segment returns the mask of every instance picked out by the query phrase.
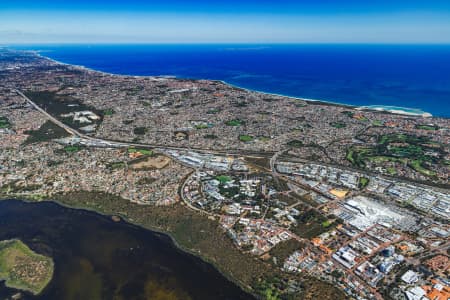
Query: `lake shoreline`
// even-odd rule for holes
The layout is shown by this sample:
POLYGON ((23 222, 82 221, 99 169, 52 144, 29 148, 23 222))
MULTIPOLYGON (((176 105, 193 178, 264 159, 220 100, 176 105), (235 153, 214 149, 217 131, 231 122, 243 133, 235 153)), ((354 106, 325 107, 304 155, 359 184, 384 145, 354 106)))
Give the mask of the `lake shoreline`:
POLYGON ((172 234, 159 228, 142 224, 129 219, 128 217, 122 214, 109 214, 96 209, 85 206, 77 205, 70 205, 59 200, 48 198, 41 200, 36 200, 31 197, 21 196, 5 196, 0 194, 0 201, 17 201, 31 204, 48 203, 52 203, 64 208, 95 214, 112 222, 116 222, 111 217, 118 216, 122 219, 118 222, 123 222, 127 225, 138 229, 150 232, 153 234, 161 236, 168 239, 176 249, 184 253, 199 259, 203 262, 210 265, 227 280, 235 285, 245 293, 250 295, 255 299, 259 299, 257 295, 251 290, 245 287, 245 284, 239 282, 237 279, 223 271, 218 265, 204 256, 180 244, 172 234))

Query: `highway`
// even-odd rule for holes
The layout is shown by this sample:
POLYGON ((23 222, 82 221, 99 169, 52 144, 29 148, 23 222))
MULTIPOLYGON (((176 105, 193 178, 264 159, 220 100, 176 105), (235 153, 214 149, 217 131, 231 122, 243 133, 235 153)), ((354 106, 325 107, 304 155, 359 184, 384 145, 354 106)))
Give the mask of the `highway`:
MULTIPOLYGON (((300 184, 287 176, 280 174, 276 171, 275 165, 277 158, 289 149, 285 149, 280 151, 271 151, 259 152, 244 150, 216 150, 186 147, 181 147, 153 144, 148 144, 128 142, 110 140, 106 139, 95 138, 84 134, 58 120, 30 99, 19 90, 14 90, 30 104, 30 105, 43 114, 52 122, 65 130, 70 134, 97 145, 98 146, 116 148, 140 147, 149 148, 162 152, 169 150, 188 151, 192 151, 202 153, 230 156, 261 157, 270 157, 270 166, 272 174, 277 178, 281 178, 296 185, 300 184)), ((337 165, 326 163, 321 163, 321 164, 357 172, 371 176, 385 178, 391 181, 391 178, 381 175, 372 171, 355 169, 345 166, 337 165)), ((418 182, 413 181, 402 178, 396 178, 396 182, 403 182, 409 184, 418 185, 418 182)), ((427 188, 433 187, 441 189, 443 187, 438 187, 428 184, 430 183, 425 184, 421 182, 420 185, 427 188)), ((308 162, 307 160, 303 160, 304 162, 308 162)))
MULTIPOLYGON (((336 201, 317 189, 306 186, 294 180, 290 176, 277 172, 276 165, 278 158, 290 149, 284 149, 279 151, 265 152, 257 152, 238 150, 221 150, 199 149, 188 147, 182 147, 117 141, 92 137, 82 133, 75 129, 60 121, 30 99, 20 91, 16 91, 29 105, 44 115, 49 121, 62 128, 72 136, 78 138, 88 146, 99 147, 124 148, 133 147, 141 147, 150 148, 163 153, 168 150, 191 151, 210 154, 232 156, 250 156, 270 158, 270 172, 274 178, 284 180, 288 185, 289 190, 285 194, 295 193, 295 187, 299 187, 308 191, 313 191, 327 198, 331 201, 336 201)), ((220 218, 220 214, 210 212, 195 206, 185 195, 184 189, 189 181, 196 175, 197 169, 191 166, 186 166, 194 169, 183 181, 179 191, 179 195, 184 204, 191 209, 210 217, 220 218)), ((289 210, 303 203, 310 209, 322 214, 320 210, 322 205, 315 207, 306 202, 297 201, 286 209, 289 210)), ((365 261, 369 261, 377 253, 389 244, 393 244, 394 242, 380 244, 376 250, 372 254, 360 257, 365 261)), ((445 255, 450 243, 446 242, 438 247, 431 249, 437 253, 445 255)), ((303 244, 313 246, 308 239, 302 238, 290 231, 291 237, 303 244)), ((347 241, 342 246, 347 245, 361 236, 365 235, 372 227, 370 227, 347 241)), ((376 299, 382 299, 382 296, 375 287, 366 286, 374 294, 376 299)), ((411 259, 407 259, 409 263, 416 265, 420 263, 420 259, 423 259, 425 255, 411 259)), ((344 271, 355 278, 359 278, 355 273, 355 266, 344 271)), ((357 170, 360 173, 381 177, 380 175, 365 171, 357 170)), ((339 166, 346 170, 357 171, 351 168, 339 166)), ((331 253, 323 256, 332 259, 331 253)), ((327 166, 333 166, 332 164, 320 163, 327 166)), ((265 212, 260 220, 265 220, 265 212)), ((181 164, 185 165, 183 162, 178 160, 181 164)), ((358 279, 359 283, 364 281, 358 279)), ((431 252, 426 251, 427 255, 431 252)), ((301 161, 307 162, 305 159, 301 161)), ((399 242, 400 240, 394 241, 399 242)))
POLYGON ((241 155, 259 157, 272 155, 275 152, 258 152, 242 150, 222 150, 224 151, 216 150, 204 149, 188 147, 180 147, 163 145, 153 144, 148 144, 128 142, 110 140, 106 139, 95 138, 82 133, 60 121, 30 99, 19 90, 15 90, 27 103, 47 117, 51 122, 67 131, 71 135, 83 139, 92 143, 104 146, 121 148, 134 147, 142 147, 155 149, 168 150, 193 151, 203 153, 232 156, 243 156, 241 155))

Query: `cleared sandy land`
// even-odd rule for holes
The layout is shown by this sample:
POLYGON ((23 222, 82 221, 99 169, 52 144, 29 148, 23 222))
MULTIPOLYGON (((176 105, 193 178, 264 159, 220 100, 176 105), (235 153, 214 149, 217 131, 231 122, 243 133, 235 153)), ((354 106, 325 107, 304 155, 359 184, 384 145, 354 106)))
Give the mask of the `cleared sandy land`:
POLYGON ((169 157, 161 155, 157 155, 159 156, 154 156, 150 157, 142 158, 138 160, 130 165, 130 168, 135 170, 148 169, 161 169, 166 167, 171 161, 169 157))

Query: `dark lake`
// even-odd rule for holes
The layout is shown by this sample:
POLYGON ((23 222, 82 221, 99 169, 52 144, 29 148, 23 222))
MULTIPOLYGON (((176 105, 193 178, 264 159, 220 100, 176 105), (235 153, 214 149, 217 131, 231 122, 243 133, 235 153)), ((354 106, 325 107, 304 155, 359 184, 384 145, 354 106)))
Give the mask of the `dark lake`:
MULTIPOLYGON (((0 201, 0 240, 15 238, 20 239, 36 252, 53 257, 55 264, 54 277, 42 294, 36 297, 22 292, 24 299, 43 299, 48 300, 81 299, 85 300, 106 299, 153 299, 157 300, 186 299, 254 299, 237 286, 228 280, 209 264, 194 256, 184 252, 176 247, 168 236, 143 229, 121 221, 116 223, 108 217, 82 210, 68 209, 51 202, 30 203, 14 200, 0 201)), ((5 287, 3 282, 0 286, 0 299, 4 299, 18 292, 5 287)))

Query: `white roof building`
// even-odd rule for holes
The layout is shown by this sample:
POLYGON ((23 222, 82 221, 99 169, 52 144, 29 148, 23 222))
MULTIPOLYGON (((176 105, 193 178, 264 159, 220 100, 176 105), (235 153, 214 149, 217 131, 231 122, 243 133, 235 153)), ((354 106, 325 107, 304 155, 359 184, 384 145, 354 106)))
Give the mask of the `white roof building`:
POLYGON ((417 282, 419 279, 419 274, 411 270, 409 270, 403 274, 401 278, 401 280, 408 284, 411 284, 417 282))
POLYGON ((426 294, 426 292, 421 288, 417 286, 415 287, 414 287, 405 292, 405 294, 408 299, 409 300, 422 300, 429 299, 425 296, 426 294))

